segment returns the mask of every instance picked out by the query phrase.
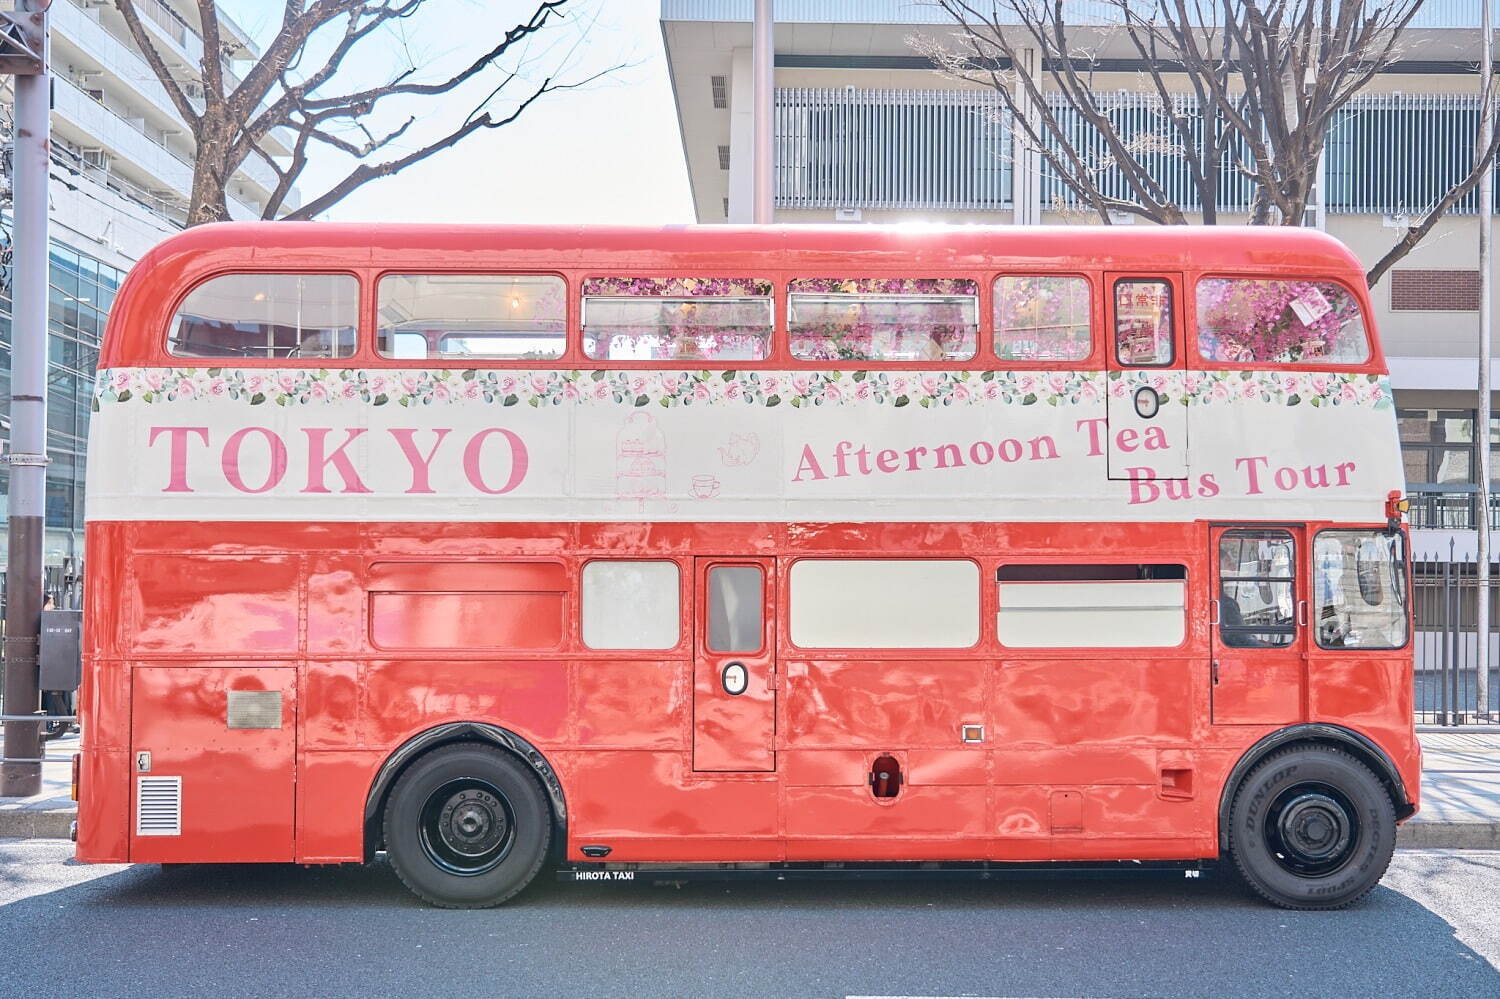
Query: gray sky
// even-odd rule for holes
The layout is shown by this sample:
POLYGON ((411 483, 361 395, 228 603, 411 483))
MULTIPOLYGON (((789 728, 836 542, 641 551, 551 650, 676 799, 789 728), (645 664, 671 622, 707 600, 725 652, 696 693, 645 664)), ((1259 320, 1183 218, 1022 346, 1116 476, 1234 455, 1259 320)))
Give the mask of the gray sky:
MULTIPOLYGON (((525 69, 532 84, 562 64, 561 79, 580 79, 615 63, 631 64, 581 89, 551 93, 535 103, 514 124, 482 131, 393 177, 371 183, 326 213, 331 220, 676 223, 693 221, 679 134, 663 51, 657 0, 575 0, 575 9, 565 23, 534 37, 525 69)), ((354 50, 346 68, 353 83, 375 82, 371 74, 390 74, 409 57, 424 80, 440 79, 494 44, 502 31, 528 16, 535 4, 524 0, 431 0, 418 20, 354 50)), ((398 125, 410 113, 420 118, 406 136, 415 140, 457 122, 495 85, 491 75, 489 85, 409 104, 385 120, 398 125)), ((226 10, 256 37, 265 38, 276 29, 279 4, 260 0, 220 0, 226 10)), ((329 160, 310 167, 301 186, 304 195, 317 193, 342 172, 329 160)), ((511 85, 517 95, 528 93, 525 79, 511 85)), ((514 105, 503 99, 491 106, 501 110, 514 105)))

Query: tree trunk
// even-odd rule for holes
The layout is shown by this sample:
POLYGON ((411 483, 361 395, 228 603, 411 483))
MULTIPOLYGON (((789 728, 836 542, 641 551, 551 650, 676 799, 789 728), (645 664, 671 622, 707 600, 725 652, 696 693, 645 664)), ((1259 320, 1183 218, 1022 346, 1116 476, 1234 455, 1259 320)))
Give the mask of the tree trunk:
POLYGON ((200 155, 195 165, 187 223, 189 226, 226 220, 230 218, 227 208, 224 179, 227 171, 222 163, 200 155))

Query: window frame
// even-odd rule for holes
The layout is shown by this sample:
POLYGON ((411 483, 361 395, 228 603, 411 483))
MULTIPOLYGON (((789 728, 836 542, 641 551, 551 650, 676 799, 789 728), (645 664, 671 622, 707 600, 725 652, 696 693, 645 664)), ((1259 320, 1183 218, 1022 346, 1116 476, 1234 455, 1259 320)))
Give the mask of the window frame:
POLYGON ((1321 272, 1311 273, 1292 273, 1276 270, 1250 272, 1210 270, 1184 274, 1184 296, 1187 300, 1184 322, 1191 316, 1191 325, 1184 325, 1184 351, 1189 368, 1200 370, 1228 370, 1384 373, 1384 360, 1379 337, 1373 325, 1374 315, 1369 299, 1345 279, 1321 272), (1360 311, 1367 351, 1366 360, 1328 363, 1262 361, 1242 362, 1219 361, 1203 357, 1199 349, 1198 309, 1197 292, 1199 282, 1208 279, 1228 279, 1268 281, 1303 281, 1335 284, 1350 296, 1360 311))
POLYGON ((1098 272, 1072 271, 1053 271, 1020 268, 996 271, 982 287, 981 337, 987 340, 988 345, 982 356, 986 362, 994 364, 1001 370, 1098 370, 1105 366, 1101 333, 1104 305, 1098 272), (1089 355, 1077 360, 1020 360, 1000 358, 998 348, 998 327, 995 304, 996 286, 1002 278, 1036 278, 1041 277, 1062 277, 1083 279, 1088 287, 1090 346, 1089 355), (986 323, 989 332, 985 338, 986 323))
POLYGON ((1186 282, 1186 277, 1179 272, 1143 272, 1112 272, 1107 275, 1107 292, 1108 320, 1105 326, 1107 365, 1111 370, 1128 371, 1168 371, 1181 369, 1187 356, 1187 326, 1182 304, 1185 297, 1179 286, 1186 282), (1121 286, 1126 283, 1163 285, 1168 293, 1169 334, 1167 341, 1172 353, 1166 361, 1147 363, 1127 361, 1120 356, 1119 331, 1120 314, 1118 293, 1121 286))
POLYGON ((736 656, 757 657, 766 655, 768 651, 768 598, 768 588, 775 585, 774 573, 758 562, 745 562, 728 559, 719 560, 711 558, 705 569, 703 578, 704 596, 702 645, 705 652, 715 657, 732 657, 736 656), (713 583, 714 573, 726 569, 750 569, 755 571, 759 578, 757 611, 758 615, 758 646, 752 649, 718 649, 712 645, 713 583))
POLYGON ((581 293, 577 296, 578 308, 577 339, 579 353, 584 363, 595 365, 618 365, 633 364, 648 367, 676 367, 717 370, 717 364, 707 365, 708 358, 658 358, 636 359, 595 357, 588 353, 586 344, 588 303, 592 300, 605 299, 618 299, 630 301, 682 302, 700 298, 704 300, 740 303, 766 301, 770 310, 766 341, 766 357, 754 359, 737 359, 725 362, 725 370, 736 370, 742 367, 766 365, 776 359, 779 338, 784 328, 778 321, 777 286, 773 280, 772 294, 768 296, 585 296, 581 293))
POLYGON ((529 271, 486 269, 479 270, 411 267, 382 269, 372 275, 369 293, 369 313, 371 320, 367 337, 361 339, 361 346, 368 345, 368 353, 376 360, 406 367, 417 366, 452 368, 503 367, 565 367, 575 340, 571 318, 571 283, 562 272, 541 269, 529 271), (428 277, 447 276, 477 278, 545 278, 558 280, 561 284, 562 304, 562 352, 554 358, 528 359, 489 356, 446 357, 439 355, 422 358, 403 358, 382 352, 380 345, 380 286, 389 277, 428 277))
POLYGON ((353 268, 324 267, 293 270, 269 267, 231 267, 214 271, 196 280, 179 295, 168 310, 166 324, 156 340, 157 347, 172 366, 250 368, 314 367, 329 368, 355 367, 364 362, 369 351, 366 326, 373 296, 367 284, 368 272, 353 268), (242 358, 206 357, 176 353, 172 348, 173 327, 187 300, 192 294, 212 281, 225 276, 259 275, 339 276, 352 278, 356 283, 356 301, 353 350, 349 354, 333 357, 248 357, 242 358))
POLYGON ((684 585, 684 580, 692 580, 691 560, 687 566, 678 558, 646 554, 625 554, 621 555, 592 555, 579 558, 576 579, 576 610, 573 615, 576 625, 577 650, 586 655, 643 658, 651 658, 680 652, 691 642, 696 629, 690 587, 684 585), (596 647, 588 644, 584 633, 585 611, 585 576, 589 566, 596 563, 616 563, 621 562, 651 562, 672 565, 677 573, 677 639, 672 645, 659 647, 596 647))
POLYGON ((1310 572, 1311 598, 1309 602, 1309 614, 1314 620, 1308 628, 1313 633, 1314 645, 1320 652, 1365 654, 1377 652, 1389 652, 1405 650, 1411 646, 1416 632, 1414 600, 1414 568, 1409 535, 1400 532, 1403 558, 1403 601, 1405 609, 1405 640, 1401 645, 1387 646, 1324 646, 1315 620, 1322 610, 1318 599, 1319 569, 1316 557, 1317 541, 1322 535, 1343 533, 1386 534, 1389 528, 1382 526, 1339 525, 1321 528, 1314 532, 1308 553, 1312 563, 1310 572))
MULTIPOLYGON (((778 271, 776 292, 780 307, 776 350, 773 355, 779 366, 789 369, 854 371, 901 370, 979 370, 997 367, 992 342, 986 347, 986 338, 993 340, 993 323, 986 313, 992 306, 991 292, 986 273, 957 269, 944 272, 914 271, 883 272, 879 269, 859 268, 860 276, 837 278, 811 276, 817 268, 800 263, 794 269, 778 271), (803 359, 792 353, 790 323, 792 284, 796 280, 905 281, 971 281, 975 286, 975 351, 969 358, 962 360, 908 360, 904 361, 803 359)), ((833 294, 813 292, 795 292, 795 294, 833 294)))
MULTIPOLYGON (((771 282, 772 327, 767 358, 760 360, 741 360, 723 364, 722 370, 781 369, 787 366, 782 318, 785 304, 785 275, 780 265, 750 268, 713 266, 696 269, 619 266, 591 262, 568 270, 569 353, 565 356, 571 367, 604 370, 705 370, 703 360, 686 359, 606 360, 590 358, 584 349, 583 289, 590 280, 612 277, 627 277, 660 280, 680 280, 687 277, 703 280, 745 278, 747 270, 754 269, 754 278, 771 282)), ((721 370, 719 366, 707 370, 721 370)))
MULTIPOLYGON (((958 554, 893 555, 887 554, 807 553, 779 559, 778 584, 784 597, 784 610, 778 609, 781 648, 808 654, 820 659, 839 660, 922 658, 933 656, 958 659, 971 658, 977 653, 990 647, 992 633, 986 623, 986 614, 994 608, 985 586, 985 568, 992 560, 958 554), (826 562, 967 562, 975 566, 977 587, 976 600, 977 625, 975 642, 966 646, 804 646, 797 643, 792 634, 793 604, 795 597, 792 584, 792 572, 795 565, 805 561, 826 562)), ((783 660, 788 657, 778 653, 783 660)))
MULTIPOLYGON (((1060 653, 1078 653, 1081 658, 1126 655, 1180 653, 1186 651, 1198 638, 1191 610, 1194 605, 1196 580, 1193 559, 1185 552, 1165 550, 1150 555, 1156 562, 1143 563, 1140 558, 1118 557, 1088 558, 1084 553, 1062 553, 1042 558, 1031 558, 1003 556, 991 560, 991 570, 988 582, 993 601, 988 618, 996 648, 1007 657, 1051 658, 1060 653), (1001 641, 999 632, 1000 588, 1006 582, 1023 582, 1035 584, 1081 582, 1128 582, 1132 580, 999 580, 998 574, 1009 566, 1053 566, 1082 564, 1102 566, 1153 564, 1168 564, 1182 567, 1184 592, 1183 637, 1174 645, 1129 646, 1111 645, 1008 646, 1001 641)), ((1147 582, 1176 580, 1139 580, 1147 582)))
POLYGON ((1305 648, 1303 634, 1307 627, 1300 620, 1299 603, 1304 600, 1306 583, 1303 577, 1310 571, 1305 560, 1310 558, 1310 546, 1308 552, 1298 552, 1299 538, 1295 530, 1281 525, 1239 525, 1226 528, 1218 534, 1212 549, 1213 585, 1210 597, 1216 604, 1211 625, 1211 641, 1215 651, 1289 653, 1297 654, 1305 648), (1226 577, 1221 568, 1222 547, 1226 539, 1248 536, 1262 540, 1274 540, 1266 536, 1280 534, 1291 546, 1290 577, 1232 574, 1226 578, 1234 583, 1253 583, 1263 587, 1268 584, 1289 583, 1291 596, 1290 624, 1261 626, 1241 625, 1234 626, 1243 634, 1289 634, 1290 640, 1282 644, 1268 645, 1234 645, 1225 639, 1224 586, 1226 577))

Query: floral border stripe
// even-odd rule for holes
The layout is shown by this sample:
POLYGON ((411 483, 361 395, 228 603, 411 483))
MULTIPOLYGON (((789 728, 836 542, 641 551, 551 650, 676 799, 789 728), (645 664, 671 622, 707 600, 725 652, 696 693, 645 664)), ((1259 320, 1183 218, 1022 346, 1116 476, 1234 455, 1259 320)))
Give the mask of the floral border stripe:
POLYGON ((1385 376, 1343 373, 1133 370, 1125 372, 1030 371, 657 371, 613 370, 569 371, 322 369, 128 368, 100 371, 92 408, 132 401, 147 404, 226 398, 252 405, 312 405, 340 400, 409 407, 470 401, 506 406, 539 406, 588 401, 637 407, 722 404, 817 406, 871 402, 882 405, 931 407, 991 403, 1026 406, 1091 403, 1109 394, 1118 399, 1150 386, 1177 405, 1205 405, 1240 400, 1286 405, 1391 407, 1393 399, 1385 376))

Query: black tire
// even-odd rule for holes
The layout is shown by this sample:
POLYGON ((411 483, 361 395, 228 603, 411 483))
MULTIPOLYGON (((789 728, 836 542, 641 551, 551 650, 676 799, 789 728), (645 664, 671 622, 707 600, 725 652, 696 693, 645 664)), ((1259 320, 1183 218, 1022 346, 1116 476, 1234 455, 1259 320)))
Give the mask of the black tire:
POLYGON ((1287 748, 1268 757, 1249 772, 1236 791, 1230 812, 1230 848, 1236 867, 1252 889, 1264 899, 1283 908, 1303 910, 1334 910, 1354 904, 1372 891, 1390 864, 1396 837, 1395 810, 1387 791, 1371 770, 1352 755, 1331 746, 1311 745, 1287 748))
POLYGON ((467 743, 443 746, 418 758, 404 771, 391 790, 384 813, 384 838, 390 862, 403 883, 416 895, 433 904, 444 908, 481 908, 497 905, 516 895, 534 878, 544 861, 552 835, 552 817, 543 787, 527 764, 500 749, 481 744, 467 743))

